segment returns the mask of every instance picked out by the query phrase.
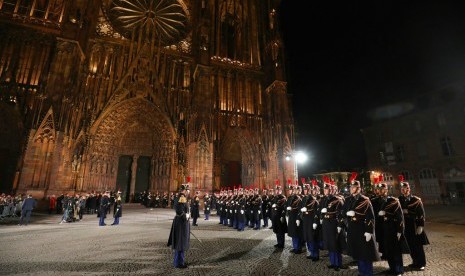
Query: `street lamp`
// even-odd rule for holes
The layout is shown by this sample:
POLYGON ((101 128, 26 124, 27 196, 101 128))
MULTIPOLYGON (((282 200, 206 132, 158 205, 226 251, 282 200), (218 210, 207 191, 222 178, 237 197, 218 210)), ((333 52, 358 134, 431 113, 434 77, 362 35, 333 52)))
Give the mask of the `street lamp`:
POLYGON ((302 151, 295 151, 290 155, 288 155, 285 157, 286 161, 291 161, 289 160, 294 159, 294 176, 296 179, 300 179, 298 177, 298 164, 302 164, 306 162, 308 159, 308 158, 307 154, 302 151))

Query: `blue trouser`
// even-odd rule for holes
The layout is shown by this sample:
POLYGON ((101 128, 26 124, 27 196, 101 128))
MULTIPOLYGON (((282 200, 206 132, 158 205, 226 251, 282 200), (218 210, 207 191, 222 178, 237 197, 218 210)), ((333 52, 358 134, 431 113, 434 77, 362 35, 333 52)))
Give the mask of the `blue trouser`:
POLYGON ((258 219, 257 221, 256 219, 255 225, 255 229, 260 229, 260 219, 258 219))
POLYGON ((104 219, 105 221, 105 218, 102 214, 99 219, 99 226, 104 226, 105 224, 104 219))
POLYGON ((111 224, 115 225, 118 225, 119 223, 119 217, 115 217, 114 220, 115 221, 111 224))
POLYGON ((318 242, 312 241, 313 242, 308 242, 306 243, 308 251, 309 251, 312 257, 319 258, 319 249, 318 242))
POLYGON ((205 220, 209 220, 209 214, 205 214, 205 220))
POLYGON ((245 223, 243 222, 238 222, 238 230, 243 231, 245 226, 245 223))
POLYGON ((184 253, 184 251, 175 251, 174 254, 174 266, 177 267, 181 266, 185 264, 184 253))
POLYGON ((277 239, 277 244, 281 246, 284 246, 285 242, 285 233, 276 233, 277 239))
POLYGON ((26 219, 25 224, 28 225, 29 223, 32 210, 26 210, 22 211, 22 212, 20 220, 20 224, 24 223, 23 222, 23 218, 25 217, 26 219))
POLYGON ((330 264, 333 266, 341 267, 342 265, 342 257, 341 253, 333 251, 329 251, 330 264))
POLYGON ((404 272, 403 267, 403 262, 402 255, 400 254, 395 256, 387 258, 390 270, 396 273, 397 274, 401 274, 404 272))
POLYGON ((264 223, 263 227, 264 225, 264 227, 268 227, 268 217, 265 216, 263 219, 264 223))
POLYGON ((363 276, 369 276, 373 275, 373 262, 371 261, 358 260, 358 270, 360 275, 363 276))
POLYGON ((293 249, 296 250, 301 250, 301 245, 302 247, 301 241, 299 237, 292 237, 293 249))

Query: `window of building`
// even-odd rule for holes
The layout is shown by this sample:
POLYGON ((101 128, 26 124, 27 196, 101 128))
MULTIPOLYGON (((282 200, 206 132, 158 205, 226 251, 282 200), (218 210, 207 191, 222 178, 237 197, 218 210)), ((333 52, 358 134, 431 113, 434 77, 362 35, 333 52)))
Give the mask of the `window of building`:
POLYGON ((409 181, 414 179, 412 172, 411 174, 410 171, 406 170, 403 171, 401 171, 400 176, 401 174, 404 178, 404 180, 409 181))
POLYGON ((426 168, 421 170, 419 175, 420 179, 431 179, 436 178, 436 174, 435 174, 434 170, 433 170, 429 168, 426 168))
POLYGON ((383 180, 389 182, 389 181, 393 181, 393 175, 390 173, 383 173, 382 176, 383 176, 383 180))
POLYGON ((452 146, 450 137, 448 136, 441 138, 440 140, 442 151, 444 156, 451 156, 455 154, 455 152, 452 146))

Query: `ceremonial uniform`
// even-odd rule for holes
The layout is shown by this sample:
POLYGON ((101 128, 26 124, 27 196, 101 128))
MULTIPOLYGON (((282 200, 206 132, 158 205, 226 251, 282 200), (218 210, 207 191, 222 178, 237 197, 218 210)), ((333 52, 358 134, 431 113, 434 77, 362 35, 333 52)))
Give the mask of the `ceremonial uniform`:
POLYGON ((302 199, 299 191, 297 190, 301 187, 296 187, 295 190, 296 191, 288 200, 288 204, 287 209, 289 218, 288 223, 288 236, 292 238, 293 248, 290 252, 298 254, 302 253, 302 248, 303 234, 301 220, 299 216, 300 206, 302 199))
POLYGON ((193 219, 192 225, 194 226, 198 226, 197 221, 198 217, 199 219, 200 213, 199 215, 200 202, 199 195, 198 197, 199 192, 196 192, 196 194, 192 199, 190 208, 191 208, 190 212, 193 219))
POLYGON ((259 192, 258 188, 256 188, 254 198, 253 196, 252 205, 252 214, 253 214, 252 218, 252 222, 254 226, 254 230, 259 230, 261 225, 260 226, 260 222, 262 214, 262 198, 259 194, 259 192))
POLYGON ((114 213, 113 211, 114 217, 114 222, 110 225, 118 225, 120 217, 122 217, 122 201, 120 196, 117 197, 114 207, 114 213))
POLYGON ((401 181, 401 190, 402 194, 399 199, 404 216, 405 226, 405 234, 410 250, 410 255, 413 262, 408 266, 413 269, 423 271, 426 265, 426 258, 423 246, 429 244, 428 238, 424 230, 425 218, 425 214, 423 204, 420 198, 411 194, 409 184, 408 182, 402 182, 403 178, 401 181))
POLYGON ((381 204, 377 215, 380 219, 380 223, 376 224, 376 228, 382 228, 382 236, 375 236, 380 243, 384 245, 382 249, 379 250, 384 258, 388 261, 389 267, 388 273, 399 275, 404 272, 402 254, 409 254, 409 249, 404 234, 404 218, 400 204, 398 199, 387 195, 387 184, 382 183, 378 185, 381 190, 380 202, 381 204))
POLYGON ((334 194, 332 190, 336 189, 331 187, 329 180, 326 180, 324 186, 326 198, 322 202, 320 212, 320 216, 322 220, 322 232, 324 248, 329 251, 330 263, 329 268, 333 268, 338 272, 342 266, 342 255, 344 236, 338 228, 341 220, 341 212, 344 202, 342 198, 334 194))
POLYGON ((275 195, 273 205, 272 203, 273 213, 272 223, 273 231, 276 235, 277 239, 277 244, 274 246, 277 248, 284 248, 285 240, 285 233, 287 233, 287 223, 285 218, 286 216, 286 209, 285 211, 286 203, 286 197, 282 194, 281 188, 278 186, 276 190, 277 194, 275 195))
POLYGON ((373 275, 373 262, 380 260, 380 258, 375 237, 375 219, 373 209, 369 198, 359 193, 361 189, 359 181, 353 181, 350 190, 351 188, 351 195, 344 206, 344 213, 347 219, 347 245, 348 253, 353 259, 357 260, 358 266, 359 275, 373 275))
MULTIPOLYGON (((300 216, 302 220, 302 225, 303 239, 306 243, 308 251, 311 254, 307 257, 315 261, 319 260, 319 250, 317 236, 318 236, 318 232, 319 216, 318 212, 319 208, 319 204, 315 197, 311 194, 307 194, 303 199, 299 207, 300 209, 300 216)), ((307 191, 310 189, 309 184, 306 189, 307 191)))
POLYGON ((209 220, 209 216, 211 212, 211 208, 212 200, 207 193, 204 197, 203 202, 204 200, 204 210, 205 220, 209 220))

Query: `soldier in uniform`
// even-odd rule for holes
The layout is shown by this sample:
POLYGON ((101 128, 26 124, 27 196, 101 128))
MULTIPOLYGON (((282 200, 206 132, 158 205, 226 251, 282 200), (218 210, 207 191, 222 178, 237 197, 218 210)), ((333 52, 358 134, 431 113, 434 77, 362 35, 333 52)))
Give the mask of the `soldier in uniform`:
POLYGON ((351 185, 350 189, 351 195, 347 200, 342 211, 347 217, 347 237, 348 253, 358 264, 358 269, 359 275, 373 275, 373 262, 380 260, 375 237, 375 219, 372 206, 369 198, 361 194, 361 186, 359 181, 355 180, 354 173, 351 178, 351 185))
POLYGON ((190 242, 189 207, 188 201, 186 195, 186 188, 184 184, 183 184, 179 193, 178 199, 175 203, 174 207, 176 214, 173 221, 168 241, 167 246, 171 246, 174 252, 174 268, 187 268, 187 265, 185 261, 185 251, 189 249, 190 242))
POLYGON ((244 231, 246 220, 245 211, 246 203, 246 199, 245 197, 243 188, 239 188, 239 195, 237 199, 237 222, 238 228, 237 226, 237 231, 244 231))
POLYGON ((378 183, 381 204, 378 212, 376 215, 381 218, 380 223, 376 224, 376 228, 383 228, 382 236, 376 236, 379 241, 384 245, 380 251, 388 263, 389 267, 388 274, 401 275, 404 273, 402 254, 408 254, 409 252, 407 242, 404 235, 404 218, 399 200, 396 198, 388 195, 388 187, 386 183, 378 183))
POLYGON ((298 254, 302 253, 302 248, 303 234, 301 220, 299 216, 300 206, 302 200, 301 195, 301 186, 295 185, 293 194, 288 201, 289 205, 287 207, 288 214, 289 218, 288 225, 288 236, 292 238, 293 248, 291 251, 293 253, 298 254))
POLYGON ((257 188, 255 188, 255 193, 252 202, 252 222, 254 226, 253 230, 260 230, 260 225, 262 209, 262 198, 259 193, 259 189, 257 188))
POLYGON ((341 243, 343 239, 343 233, 341 233, 340 220, 341 222, 341 212, 344 202, 342 198, 337 195, 337 187, 331 184, 331 180, 326 176, 323 177, 324 187, 324 192, 325 198, 321 201, 320 208, 320 217, 322 220, 322 232, 324 248, 328 250, 330 261, 328 268, 332 268, 338 271, 342 268, 342 253, 343 247, 341 243))
POLYGON ((413 270, 424 271, 426 264, 426 259, 423 246, 430 243, 424 230, 425 214, 422 200, 418 197, 411 194, 410 186, 408 182, 404 181, 403 177, 401 174, 399 177, 401 189, 401 193, 399 199, 404 216, 405 226, 405 234, 410 250, 410 255, 413 263, 408 266, 413 270))
POLYGON ((286 211, 286 197, 282 193, 282 189, 280 186, 276 186, 275 192, 276 194, 274 198, 274 202, 272 205, 273 210, 273 214, 272 223, 273 231, 276 235, 277 239, 277 244, 273 247, 280 249, 284 248, 285 240, 285 235, 287 232, 286 211))
POLYGON ((208 193, 209 192, 205 192, 205 195, 203 199, 204 205, 204 211, 205 219, 203 220, 209 220, 209 216, 211 211, 211 208, 212 200, 208 193))
POLYGON ((319 204, 315 197, 312 195, 311 190, 314 187, 310 187, 310 184, 304 184, 304 190, 306 194, 301 203, 300 208, 300 214, 302 221, 303 240, 306 242, 308 253, 309 251, 307 258, 313 261, 319 261, 319 256, 318 241, 316 240, 317 234, 317 229, 319 222, 318 209, 319 211, 319 204))
POLYGON ((268 210, 269 200, 269 196, 266 189, 263 189, 261 199, 262 199, 261 210, 263 221, 263 227, 268 227, 268 210))
MULTIPOLYGON (((380 190, 379 181, 382 181, 382 175, 379 176, 374 178, 373 192, 373 196, 370 198, 375 216, 375 226, 381 225, 383 221, 383 217, 378 216, 377 214, 379 213, 381 206, 382 202, 382 198, 380 195, 380 190)), ((376 240, 378 244, 378 248, 379 252, 383 252, 384 252, 384 246, 383 239, 380 237, 383 237, 383 227, 375 227, 375 234, 377 238, 376 240)), ((380 255, 383 260, 385 258, 384 257, 381 253, 380 255)))
POLYGON ((194 226, 198 226, 197 221, 200 215, 199 213, 200 203, 200 199, 199 197, 200 191, 196 191, 196 192, 192 199, 191 200, 190 206, 191 210, 190 212, 193 219, 192 225, 194 226))
POLYGON ((118 225, 120 217, 122 217, 122 207, 121 192, 118 192, 116 202, 115 201, 113 216, 114 214, 114 222, 110 225, 118 225))

